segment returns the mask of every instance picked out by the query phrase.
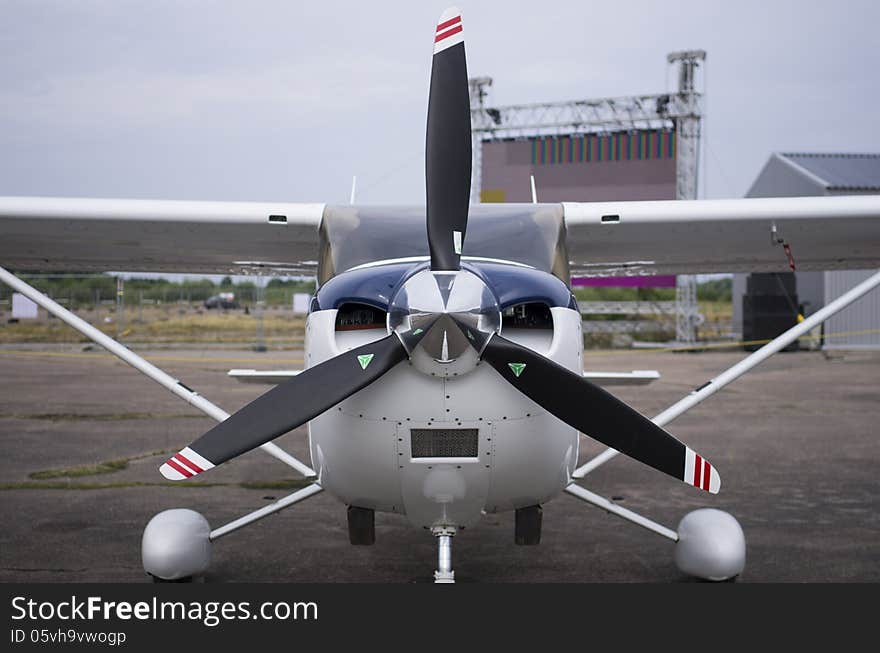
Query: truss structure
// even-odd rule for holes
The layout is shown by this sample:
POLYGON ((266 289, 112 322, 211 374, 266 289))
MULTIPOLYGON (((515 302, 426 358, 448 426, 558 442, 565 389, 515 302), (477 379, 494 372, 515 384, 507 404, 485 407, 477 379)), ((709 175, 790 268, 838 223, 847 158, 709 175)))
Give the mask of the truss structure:
MULTIPOLYGON (((704 96, 696 90, 696 71, 706 58, 705 50, 671 52, 667 57, 667 65, 677 66, 678 91, 672 93, 499 106, 489 104, 489 92, 493 82, 491 77, 476 77, 469 80, 473 149, 471 203, 480 203, 482 155, 483 142, 510 139, 654 129, 674 129, 676 136, 676 199, 697 199, 699 156, 704 96)), ((698 312, 696 300, 696 279, 691 276, 679 276, 677 282, 676 341, 683 343, 693 343, 698 312)))

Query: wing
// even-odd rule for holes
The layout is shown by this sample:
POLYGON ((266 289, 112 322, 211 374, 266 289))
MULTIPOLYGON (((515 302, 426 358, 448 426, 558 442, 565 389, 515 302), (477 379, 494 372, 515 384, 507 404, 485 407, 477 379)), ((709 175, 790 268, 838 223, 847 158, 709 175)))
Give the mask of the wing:
POLYGON ((269 203, 19 197, 0 197, 0 266, 30 270, 191 272, 230 274, 262 269, 291 274, 314 274, 317 264, 319 230, 324 204, 269 203))
MULTIPOLYGON (((229 273, 263 270, 293 274, 315 274, 324 204, 314 204, 16 197, 0 197, 0 264, 15 269, 85 271, 125 270, 130 271, 229 273)), ((587 203, 562 203, 572 275, 583 276, 789 270, 789 260, 783 245, 787 245, 799 270, 863 269, 880 267, 880 196, 587 203)), ((479 208, 489 216, 511 208, 483 205, 479 208)))
POLYGON ((735 199, 727 200, 605 202, 601 203, 563 203, 568 252, 572 276, 588 276, 689 273, 790 271, 787 248, 798 270, 864 269, 880 267, 880 195, 857 196, 735 199))

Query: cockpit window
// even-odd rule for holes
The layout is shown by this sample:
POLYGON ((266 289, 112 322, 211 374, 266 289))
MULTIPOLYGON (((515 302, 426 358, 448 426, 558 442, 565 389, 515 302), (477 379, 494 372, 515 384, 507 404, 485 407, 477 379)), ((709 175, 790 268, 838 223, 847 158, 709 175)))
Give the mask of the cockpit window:
MULTIPOLYGON (((383 207, 327 206, 321 228, 321 244, 318 272, 319 284, 323 284, 334 276, 359 265, 375 262, 428 256, 428 249, 424 207, 383 207)), ((562 208, 560 204, 472 205, 462 254, 466 257, 478 257, 518 262, 552 274, 568 284, 569 278, 568 258, 565 246, 562 208)))

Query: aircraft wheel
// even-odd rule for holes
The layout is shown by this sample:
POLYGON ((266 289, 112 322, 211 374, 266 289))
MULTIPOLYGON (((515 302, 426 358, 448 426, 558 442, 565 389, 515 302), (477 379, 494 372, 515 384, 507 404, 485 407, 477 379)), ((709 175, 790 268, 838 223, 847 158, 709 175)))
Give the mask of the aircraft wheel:
POLYGON ((164 511, 154 516, 146 526, 142 539, 142 561, 145 572, 159 582, 189 582, 183 579, 198 577, 206 571, 210 563, 211 555, 210 527, 206 519, 199 513, 186 509, 173 509, 164 511))
POLYGON ((691 576, 710 581, 728 581, 737 577, 744 570, 746 555, 746 547, 744 534, 740 525, 731 514, 715 509, 699 509, 684 516, 678 527, 679 540, 675 547, 675 561, 680 571, 691 576))

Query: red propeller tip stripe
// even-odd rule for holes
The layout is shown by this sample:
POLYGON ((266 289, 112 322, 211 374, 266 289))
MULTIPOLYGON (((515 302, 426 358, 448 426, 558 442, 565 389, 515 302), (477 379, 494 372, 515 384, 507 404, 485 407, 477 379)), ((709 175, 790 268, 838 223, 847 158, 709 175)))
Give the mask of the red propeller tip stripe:
POLYGON ((173 457, 165 463, 180 473, 187 478, 191 477, 195 474, 176 462, 173 457))
POLYGON ((438 33, 444 30, 453 25, 461 23, 461 15, 453 17, 453 18, 439 24, 436 29, 438 33))
POLYGON ((462 32, 462 27, 458 26, 446 32, 439 34, 435 37, 435 43, 439 42, 458 33, 462 32))

